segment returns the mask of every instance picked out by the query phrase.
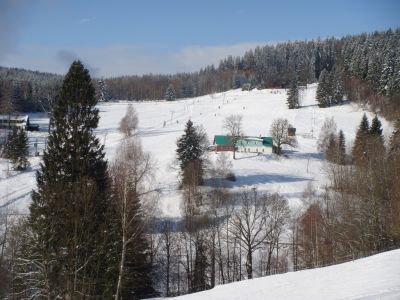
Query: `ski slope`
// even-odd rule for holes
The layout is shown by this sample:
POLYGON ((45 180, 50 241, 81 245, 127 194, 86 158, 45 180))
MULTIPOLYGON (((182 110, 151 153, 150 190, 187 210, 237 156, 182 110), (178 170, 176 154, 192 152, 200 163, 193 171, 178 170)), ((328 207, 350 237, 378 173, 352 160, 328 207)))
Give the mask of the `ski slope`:
POLYGON ((295 300, 362 300, 400 300, 400 249, 345 263, 322 268, 287 273, 249 280, 218 286, 211 290, 178 297, 173 299, 179 300, 263 300, 282 300, 286 299, 295 300))
MULTIPOLYGON (((292 206, 300 205, 302 192, 310 181, 317 190, 326 185, 323 169, 323 160, 317 149, 317 136, 326 117, 334 117, 339 129, 343 130, 346 138, 347 146, 351 147, 355 133, 364 111, 355 105, 349 104, 327 108, 318 108, 315 99, 316 85, 314 84, 301 91, 301 102, 302 108, 294 110, 287 109, 286 100, 286 91, 281 89, 272 89, 245 91, 236 90, 189 99, 173 101, 132 102, 139 115, 139 133, 144 149, 150 152, 155 162, 155 178, 153 184, 161 191, 158 197, 159 215, 177 218, 181 217, 180 204, 180 192, 178 188, 178 170, 174 163, 177 138, 182 135, 186 122, 189 118, 197 125, 202 125, 207 133, 211 143, 215 134, 225 134, 222 121, 231 114, 242 114, 244 134, 254 136, 268 136, 271 124, 275 118, 286 118, 297 129, 298 149, 287 149, 285 157, 279 157, 273 154, 258 155, 252 154, 238 154, 238 159, 232 161, 237 180, 230 188, 238 190, 247 187, 256 187, 259 192, 278 192, 286 196, 292 206)), ((5 159, 0 159, 0 207, 8 207, 25 214, 28 210, 30 199, 30 192, 36 186, 35 173, 39 168, 40 157, 30 157, 31 167, 25 172, 9 171, 10 167, 5 159)), ((125 115, 128 102, 102 103, 98 105, 101 118, 96 134, 104 142, 107 158, 111 162, 122 136, 118 131, 119 120, 125 115)), ((41 124, 41 133, 30 133, 30 139, 39 138, 39 142, 45 138, 48 120, 40 114, 31 114, 31 122, 41 124)), ((390 124, 382 120, 385 137, 389 136, 391 132, 390 124)), ((210 152, 210 161, 215 160, 219 154, 210 152)), ((374 114, 367 113, 370 121, 374 114)), ((38 144, 40 150, 45 144, 38 144)))

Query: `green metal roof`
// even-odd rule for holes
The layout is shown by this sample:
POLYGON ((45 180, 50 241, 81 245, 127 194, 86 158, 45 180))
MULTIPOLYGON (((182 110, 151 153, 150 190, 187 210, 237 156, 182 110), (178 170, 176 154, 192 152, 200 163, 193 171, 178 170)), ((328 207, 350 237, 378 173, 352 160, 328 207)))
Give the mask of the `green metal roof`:
POLYGON ((221 135, 215 135, 214 138, 214 144, 218 145, 231 146, 231 140, 229 136, 221 135))
MULTIPOLYGON (((239 140, 239 141, 237 146, 242 147, 250 146, 253 147, 271 147, 273 146, 273 142, 272 137, 260 137, 250 136, 246 136, 239 140)), ((215 135, 214 138, 214 144, 224 146, 231 146, 231 140, 229 136, 223 135, 215 135)))

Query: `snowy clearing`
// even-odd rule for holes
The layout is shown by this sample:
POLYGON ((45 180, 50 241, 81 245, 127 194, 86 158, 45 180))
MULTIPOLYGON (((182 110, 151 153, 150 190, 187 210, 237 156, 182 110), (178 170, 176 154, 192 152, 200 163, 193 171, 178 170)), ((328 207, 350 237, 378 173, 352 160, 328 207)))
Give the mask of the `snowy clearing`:
MULTIPOLYGON (((325 118, 334 117, 338 127, 344 131, 348 148, 352 143, 355 133, 364 111, 355 105, 349 104, 322 109, 317 107, 315 99, 316 85, 312 84, 302 91, 301 109, 289 110, 286 104, 286 91, 281 89, 271 89, 247 91, 236 90, 190 99, 174 101, 132 102, 139 115, 139 133, 145 150, 151 152, 156 164, 156 175, 154 185, 161 190, 159 205, 161 215, 168 217, 180 217, 180 193, 178 189, 178 171, 172 167, 175 156, 176 140, 182 134, 187 120, 191 118, 195 125, 202 125, 206 131, 211 144, 215 134, 225 134, 223 127, 224 118, 232 114, 242 114, 245 135, 258 136, 269 136, 269 128, 275 118, 287 118, 292 125, 297 128, 298 148, 286 150, 286 157, 278 157, 273 154, 262 155, 239 153, 237 160, 232 161, 237 181, 233 184, 232 189, 239 189, 249 186, 255 187, 261 192, 279 192, 287 197, 291 206, 296 206, 306 185, 311 182, 317 190, 324 187, 323 161, 316 145, 318 135, 325 118)), ((39 169, 40 157, 32 157, 30 160, 31 166, 28 171, 23 172, 7 171, 9 167, 5 159, 0 159, 0 207, 10 207, 26 214, 30 201, 30 192, 36 186, 35 171, 39 169)), ((119 121, 125 114, 128 102, 127 101, 104 103, 98 105, 101 117, 97 134, 105 144, 107 157, 111 161, 122 137, 118 130, 119 121)), ((41 132, 29 133, 32 141, 38 138, 38 150, 43 149, 48 120, 41 114, 31 114, 31 122, 41 124, 41 132)), ((391 128, 386 121, 382 120, 385 136, 389 137, 391 128)), ((214 161, 218 154, 210 153, 210 159, 214 161)), ((367 113, 370 121, 374 115, 367 113)))

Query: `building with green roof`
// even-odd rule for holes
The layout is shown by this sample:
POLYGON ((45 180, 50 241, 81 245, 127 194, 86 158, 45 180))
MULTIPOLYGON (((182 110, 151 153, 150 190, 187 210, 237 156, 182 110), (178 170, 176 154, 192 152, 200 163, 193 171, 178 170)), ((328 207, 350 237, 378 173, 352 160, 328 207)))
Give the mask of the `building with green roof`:
MULTIPOLYGON (((264 137, 246 136, 239 140, 236 151, 240 152, 259 153, 273 153, 273 142, 272 137, 264 137)), ((215 147, 215 151, 233 151, 232 141, 230 137, 226 135, 215 135, 213 143, 215 147)))

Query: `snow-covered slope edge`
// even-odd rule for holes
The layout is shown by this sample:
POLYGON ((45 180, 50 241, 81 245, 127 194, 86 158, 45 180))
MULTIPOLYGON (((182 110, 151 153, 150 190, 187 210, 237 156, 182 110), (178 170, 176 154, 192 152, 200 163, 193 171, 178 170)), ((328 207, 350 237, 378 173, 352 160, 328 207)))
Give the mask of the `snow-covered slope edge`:
POLYGON ((173 299, 190 300, 245 300, 249 299, 253 300, 266 299, 270 300, 279 299, 288 299, 293 300, 300 299, 305 300, 324 299, 322 300, 339 299, 365 300, 380 299, 389 300, 400 299, 400 249, 398 249, 349 262, 322 268, 287 273, 249 280, 218 286, 211 290, 182 296, 173 299))

